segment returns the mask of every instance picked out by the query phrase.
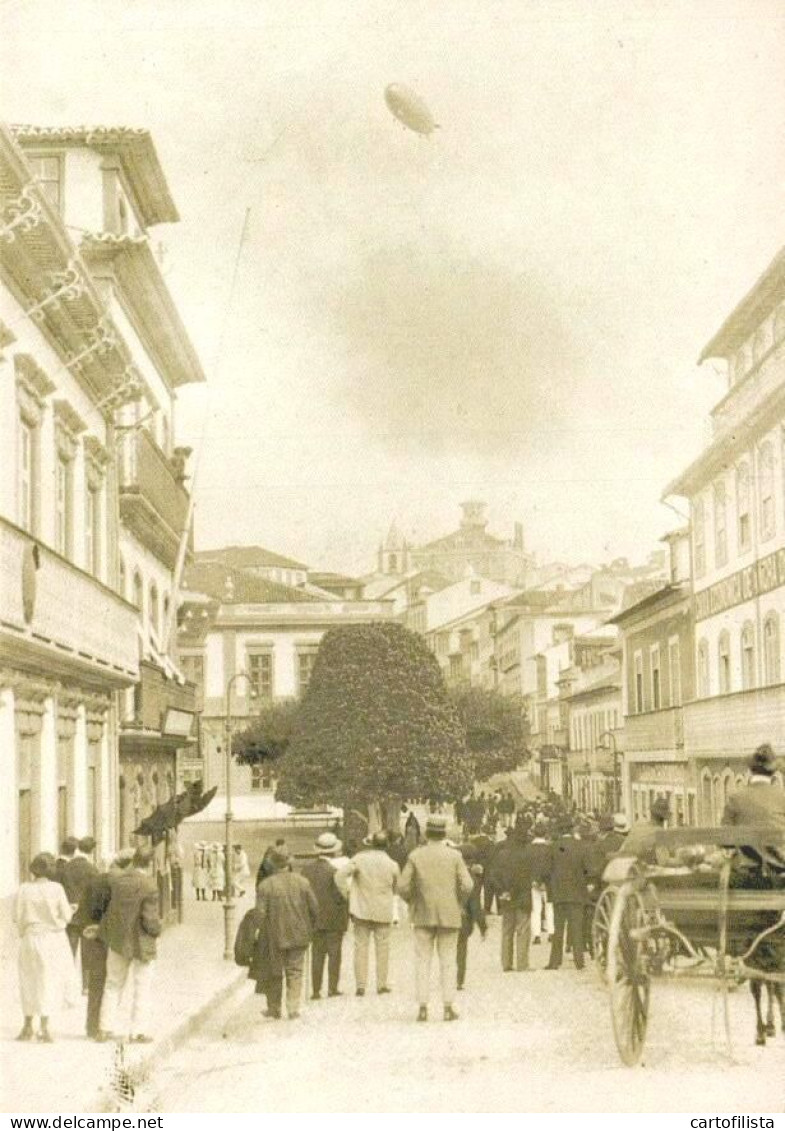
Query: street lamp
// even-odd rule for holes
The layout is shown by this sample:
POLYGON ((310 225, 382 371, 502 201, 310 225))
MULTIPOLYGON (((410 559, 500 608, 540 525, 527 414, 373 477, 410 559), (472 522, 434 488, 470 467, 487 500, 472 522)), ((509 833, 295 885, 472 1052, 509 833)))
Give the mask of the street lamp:
POLYGON ((603 731, 599 737, 599 741, 601 749, 609 749, 603 743, 603 739, 609 739, 613 758, 613 790, 614 794, 613 801, 614 812, 619 811, 621 802, 620 775, 620 753, 618 750, 616 737, 614 733, 610 731, 603 731))
POLYGON ((225 879, 224 902, 224 959, 231 960, 234 956, 234 918, 235 906, 233 900, 233 866, 231 792, 232 753, 231 746, 232 731, 231 724, 231 694, 233 686, 238 679, 250 680, 246 672, 242 671, 232 676, 227 683, 225 693, 225 766, 226 788, 225 837, 225 879))

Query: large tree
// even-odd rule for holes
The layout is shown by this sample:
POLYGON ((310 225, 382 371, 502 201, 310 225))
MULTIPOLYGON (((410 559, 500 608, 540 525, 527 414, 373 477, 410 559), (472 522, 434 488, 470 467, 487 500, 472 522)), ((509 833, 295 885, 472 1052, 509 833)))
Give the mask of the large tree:
POLYGON ((465 729, 467 747, 473 761, 474 776, 477 781, 485 781, 493 775, 513 770, 528 758, 527 742, 528 724, 519 698, 503 696, 497 691, 474 687, 452 691, 452 698, 465 729))
POLYGON ((279 763, 278 799, 296 805, 323 803, 370 809, 390 825, 402 799, 420 797, 446 801, 464 793, 472 784, 472 760, 467 754, 463 725, 444 685, 440 669, 422 638, 395 622, 333 628, 323 637, 290 746, 279 763))
POLYGON ((244 730, 234 735, 232 739, 232 751, 238 762, 244 764, 274 763, 278 761, 287 750, 295 727, 299 706, 296 700, 288 699, 266 704, 253 716, 244 730))

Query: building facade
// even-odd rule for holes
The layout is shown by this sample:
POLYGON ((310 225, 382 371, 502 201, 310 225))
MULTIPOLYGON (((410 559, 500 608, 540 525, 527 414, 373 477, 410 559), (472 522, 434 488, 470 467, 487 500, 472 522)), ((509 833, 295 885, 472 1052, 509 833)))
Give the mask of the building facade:
POLYGON ((458 530, 419 547, 406 547, 407 558, 416 569, 439 572, 450 581, 459 581, 470 568, 476 575, 516 588, 524 588, 530 583, 534 562, 533 556, 525 550, 522 524, 516 524, 512 540, 507 541, 488 533, 484 502, 470 500, 461 505, 463 516, 458 530))
POLYGON ((688 499, 691 515, 695 698, 684 710, 684 743, 696 773, 700 821, 718 822, 729 792, 743 779, 749 754, 760 742, 770 742, 781 756, 785 750, 785 252, 781 251, 704 349, 700 361, 724 362, 727 374, 726 392, 712 412, 712 442, 669 487, 666 493, 688 499))

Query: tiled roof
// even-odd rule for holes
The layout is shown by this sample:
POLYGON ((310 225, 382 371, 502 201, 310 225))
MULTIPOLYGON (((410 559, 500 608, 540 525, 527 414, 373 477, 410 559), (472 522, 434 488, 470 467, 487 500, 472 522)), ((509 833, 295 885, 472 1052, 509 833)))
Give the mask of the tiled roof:
POLYGON ((195 555, 195 560, 203 562, 218 562, 238 568, 267 567, 273 567, 304 570, 308 568, 305 564, 268 550, 260 546, 240 546, 234 545, 214 549, 198 551, 195 555))
POLYGON ((293 588, 218 562, 206 562, 197 560, 187 567, 183 586, 182 599, 187 601, 189 589, 207 595, 224 604, 274 604, 311 602, 319 599, 298 588, 293 588))

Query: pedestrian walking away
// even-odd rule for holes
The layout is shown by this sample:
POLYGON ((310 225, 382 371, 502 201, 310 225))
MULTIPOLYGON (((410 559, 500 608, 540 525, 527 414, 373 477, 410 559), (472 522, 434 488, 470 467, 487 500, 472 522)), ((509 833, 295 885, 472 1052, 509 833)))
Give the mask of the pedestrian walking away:
POLYGON ((66 934, 73 913, 62 885, 51 878, 56 868, 55 857, 48 853, 41 853, 34 858, 30 867, 32 879, 21 884, 15 900, 14 917, 20 940, 18 961, 20 993, 24 1022, 17 1040, 30 1041, 36 1036, 34 1028, 35 1016, 39 1018, 38 1040, 48 1043, 53 1039, 48 1022, 65 1007, 74 1005, 78 995, 76 970, 66 934))
POLYGON ((129 1033, 131 1042, 150 1043, 150 1017, 152 989, 157 953, 157 939, 161 932, 157 886, 150 874, 153 850, 139 847, 133 855, 131 866, 110 878, 109 906, 99 926, 98 937, 107 947, 106 975, 98 1039, 103 1041, 115 1038, 120 1001, 130 983, 131 997, 129 1033))
POLYGON ((463 843, 459 849, 473 881, 473 890, 462 906, 462 921, 457 944, 457 991, 463 990, 466 980, 468 956, 468 942, 473 932, 475 924, 479 929, 482 939, 485 940, 487 933, 487 922, 482 903, 482 894, 483 870, 477 859, 477 850, 471 843, 463 843))
POLYGON ((357 996, 364 996, 367 986, 371 938, 374 942, 377 993, 390 993, 389 976, 389 958, 391 923, 394 917, 394 903, 400 877, 400 869, 387 853, 388 838, 385 832, 377 832, 363 842, 363 847, 345 866, 336 872, 336 879, 341 892, 348 898, 349 910, 354 932, 354 965, 357 996))
POLYGON ((325 962, 328 970, 328 996, 332 997, 340 995, 339 987, 343 939, 349 923, 348 901, 336 884, 336 870, 332 861, 342 849, 341 843, 333 833, 325 832, 318 837, 314 846, 318 854, 317 859, 304 865, 301 873, 310 884, 314 892, 318 906, 318 913, 312 940, 312 997, 319 1000, 321 993, 325 962))
POLYGON ((530 846, 526 844, 521 834, 510 828, 506 842, 497 852, 492 862, 492 884, 497 894, 497 899, 501 914, 501 963, 504 972, 529 970, 530 925, 532 906, 533 857, 530 846))
POLYGON ((416 988, 419 1006, 418 1021, 427 1021, 430 990, 430 973, 434 948, 438 955, 444 1020, 456 1020, 458 1015, 453 1005, 457 988, 457 956, 458 938, 463 918, 463 904, 473 892, 474 882, 459 851, 446 844, 447 818, 439 815, 430 815, 426 822, 426 844, 412 851, 403 872, 399 888, 401 896, 409 905, 411 922, 414 928, 416 988))
POLYGON ((584 844, 575 838, 573 822, 566 817, 560 824, 560 835, 553 847, 548 885, 554 908, 554 934, 549 961, 546 969, 558 969, 562 962, 565 930, 567 932, 575 966, 579 970, 584 968, 584 909, 589 898, 588 883, 591 873, 591 863, 587 858, 584 844))
POLYGON ((256 904, 258 932, 255 950, 250 969, 250 976, 255 978, 258 990, 267 996, 266 1016, 277 1020, 282 1017, 284 980, 286 987, 286 1010, 289 1019, 296 1019, 300 1013, 305 955, 318 921, 319 910, 317 900, 311 885, 304 876, 292 872, 290 854, 275 850, 267 857, 271 874, 258 886, 256 904))

